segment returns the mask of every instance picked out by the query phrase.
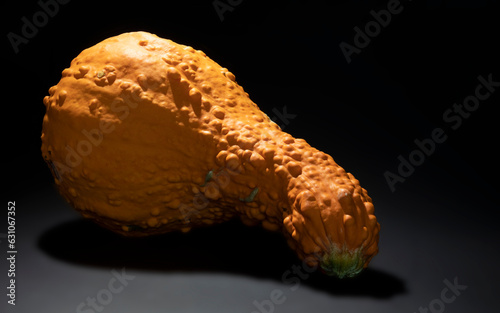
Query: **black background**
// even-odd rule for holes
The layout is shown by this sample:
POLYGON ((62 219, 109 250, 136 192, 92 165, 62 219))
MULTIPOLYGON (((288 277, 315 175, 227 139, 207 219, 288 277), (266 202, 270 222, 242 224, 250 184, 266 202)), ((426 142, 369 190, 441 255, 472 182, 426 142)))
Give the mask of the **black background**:
MULTIPOLYGON (((416 169, 414 176, 423 176, 432 162, 457 179, 495 199, 492 187, 497 186, 495 134, 498 108, 498 92, 482 103, 456 131, 443 121, 443 112, 473 93, 480 75, 487 77, 490 73, 500 82, 498 36, 499 27, 498 11, 485 1, 401 1, 402 12, 393 16, 390 23, 348 64, 338 45, 343 41, 353 45, 355 26, 362 28, 374 18, 368 12, 386 9, 388 1, 342 1, 332 5, 329 1, 243 1, 232 10, 224 12, 222 23, 211 1, 120 2, 108 1, 73 1, 59 7, 59 11, 28 43, 19 45, 19 53, 15 54, 7 38, 8 31, 21 35, 22 17, 31 18, 40 8, 37 4, 18 1, 4 4, 5 27, 3 44, 5 56, 4 71, 8 88, 4 93, 8 100, 4 105, 5 149, 22 166, 7 166, 10 181, 26 183, 26 178, 46 181, 48 173, 39 157, 41 124, 44 111, 42 100, 51 86, 57 84, 61 72, 80 51, 108 37, 129 31, 144 30, 205 51, 210 57, 236 74, 238 82, 269 117, 274 116, 273 107, 280 111, 286 105, 288 113, 298 115, 283 129, 297 137, 306 138, 313 146, 329 151, 340 164, 364 178, 372 178, 384 185, 383 173, 387 170, 397 173, 398 155, 407 156, 415 147, 413 140, 428 138, 435 127, 442 127, 449 137, 424 164, 416 169)), ((407 188, 406 182, 396 188, 407 188)), ((439 179, 430 175, 428 180, 439 179)))
MULTIPOLYGON (((34 1, 11 1, 2 3, 4 72, 2 115, 4 164, 1 177, 6 184, 2 197, 4 201, 30 199, 41 191, 54 194, 52 177, 40 154, 40 136, 44 108, 42 100, 50 87, 59 81, 61 72, 80 51, 108 37, 129 31, 144 30, 203 51, 210 57, 236 75, 237 82, 244 87, 254 102, 271 117, 276 117, 275 110, 296 115, 285 124, 277 119, 283 130, 308 141, 311 145, 332 155, 339 164, 358 178, 374 200, 377 214, 384 230, 384 218, 395 223, 401 218, 417 224, 423 222, 422 229, 433 226, 444 231, 459 226, 465 237, 470 232, 488 242, 498 239, 497 222, 499 217, 497 133, 500 91, 493 92, 455 131, 443 119, 443 112, 475 92, 479 75, 500 81, 499 42, 500 20, 493 1, 416 1, 401 1, 402 11, 392 17, 390 22, 348 63, 339 46, 342 41, 353 45, 355 27, 364 28, 373 18, 369 11, 386 9, 388 1, 242 1, 220 19, 211 1, 73 1, 60 7, 27 43, 20 45, 16 54, 6 35, 11 32, 21 35, 22 17, 30 19, 41 7, 34 1), (428 138, 437 126, 445 131, 447 138, 411 175, 392 192, 383 176, 386 170, 398 174, 398 155, 406 157, 416 149, 414 140, 428 138)), ((380 251, 397 257, 398 251, 380 251)), ((400 236, 388 231, 385 236, 400 236)))

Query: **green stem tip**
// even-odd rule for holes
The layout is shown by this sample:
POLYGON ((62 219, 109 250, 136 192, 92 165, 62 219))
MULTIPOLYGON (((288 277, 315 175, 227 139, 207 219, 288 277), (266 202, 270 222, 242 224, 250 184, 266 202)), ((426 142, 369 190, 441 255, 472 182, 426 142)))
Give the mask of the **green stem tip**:
POLYGON ((365 260, 362 251, 362 247, 359 248, 353 251, 350 251, 346 248, 340 249, 334 246, 329 253, 324 255, 320 262, 320 266, 323 271, 328 275, 337 277, 341 279, 347 277, 354 277, 360 274, 364 267, 365 260))

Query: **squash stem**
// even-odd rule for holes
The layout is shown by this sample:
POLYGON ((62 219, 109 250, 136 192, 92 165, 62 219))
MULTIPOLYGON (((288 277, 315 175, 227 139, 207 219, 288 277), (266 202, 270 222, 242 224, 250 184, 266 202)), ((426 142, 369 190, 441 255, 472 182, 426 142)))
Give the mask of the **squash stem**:
POLYGON ((363 255, 361 247, 353 251, 350 251, 346 248, 341 249, 333 245, 331 251, 323 256, 320 262, 320 266, 323 272, 330 276, 335 276, 341 279, 347 277, 354 277, 360 274, 363 270, 365 261, 363 255))

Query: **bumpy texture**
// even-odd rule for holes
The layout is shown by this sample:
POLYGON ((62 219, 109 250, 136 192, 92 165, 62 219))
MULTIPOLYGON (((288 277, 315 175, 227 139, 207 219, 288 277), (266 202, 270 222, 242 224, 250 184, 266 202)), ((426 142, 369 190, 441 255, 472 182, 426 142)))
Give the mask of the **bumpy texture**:
POLYGON ((337 165, 331 157, 284 132, 262 112, 237 83, 233 74, 209 58, 201 51, 143 32, 132 32, 110 38, 80 53, 62 73, 61 81, 51 89, 43 101, 46 107, 42 133, 42 154, 51 169, 60 192, 70 204, 84 216, 113 231, 129 236, 141 236, 163 233, 175 230, 188 231, 193 227, 222 222, 238 216, 247 224, 260 224, 266 229, 283 231, 290 245, 309 266, 320 266, 325 272, 339 277, 354 276, 364 268, 378 251, 379 226, 371 199, 353 176, 337 165))

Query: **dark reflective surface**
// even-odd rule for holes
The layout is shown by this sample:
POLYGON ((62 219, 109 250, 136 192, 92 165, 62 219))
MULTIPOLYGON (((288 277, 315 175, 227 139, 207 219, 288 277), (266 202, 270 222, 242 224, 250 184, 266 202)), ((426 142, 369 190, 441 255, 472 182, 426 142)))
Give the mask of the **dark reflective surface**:
POLYGON ((317 272, 310 273, 287 245, 281 234, 271 232, 255 227, 247 227, 236 221, 199 229, 195 229, 187 233, 174 232, 162 235, 140 238, 129 238, 118 235, 100 227, 88 220, 78 219, 52 227, 40 237, 39 246, 46 253, 60 260, 83 265, 101 267, 123 267, 154 271, 171 272, 213 272, 230 273, 280 281, 292 289, 302 285, 333 294, 380 297, 387 298, 406 291, 404 281, 397 277, 388 273, 369 268, 356 278, 340 280, 317 272))

